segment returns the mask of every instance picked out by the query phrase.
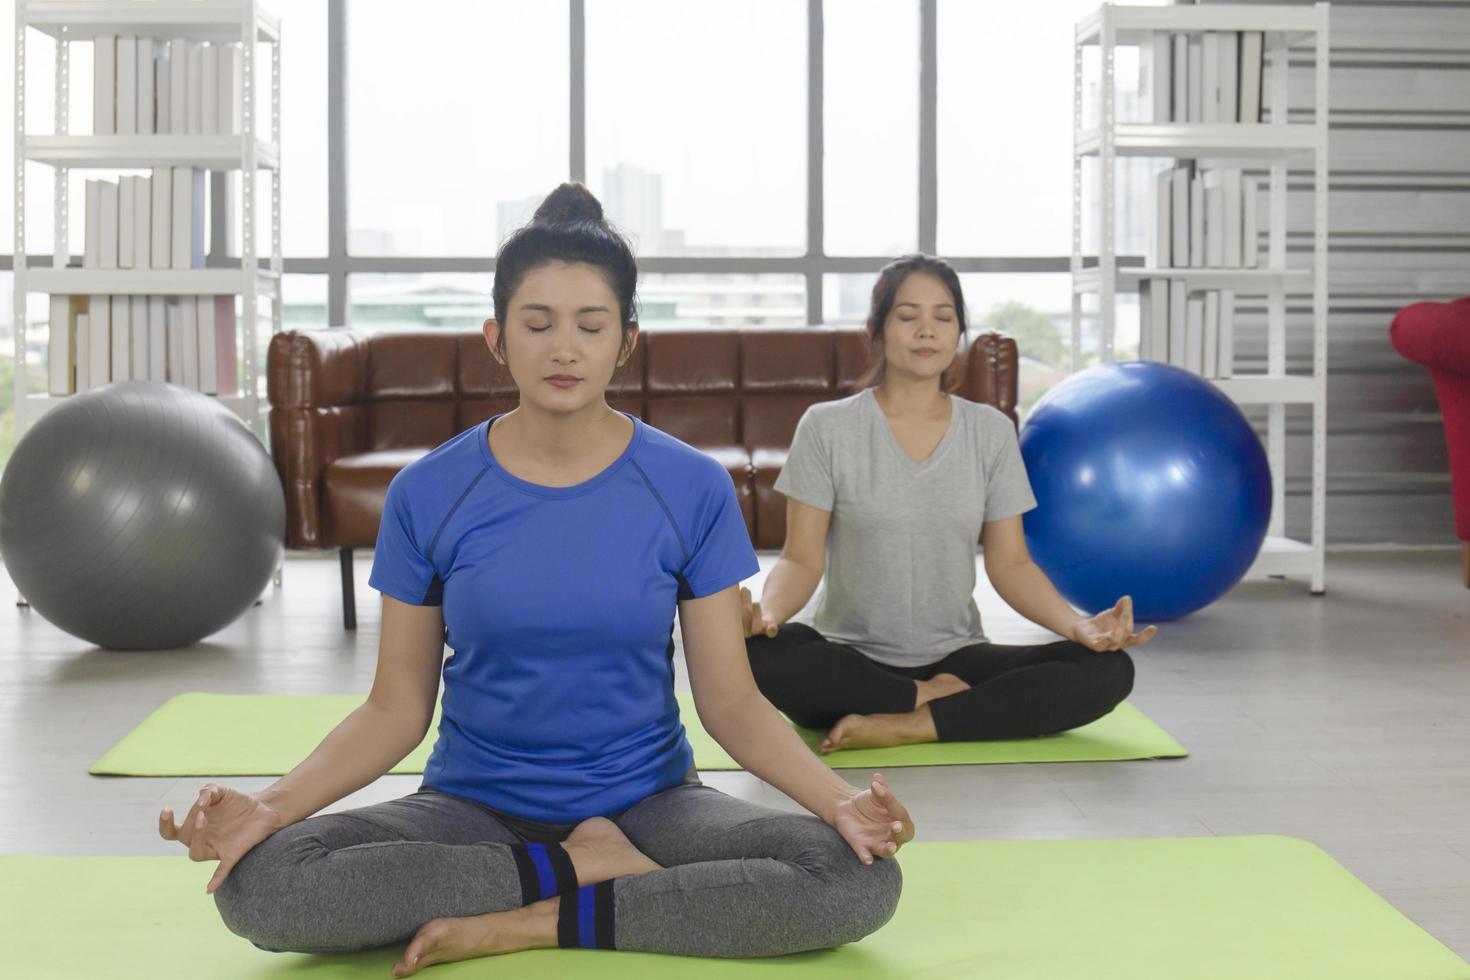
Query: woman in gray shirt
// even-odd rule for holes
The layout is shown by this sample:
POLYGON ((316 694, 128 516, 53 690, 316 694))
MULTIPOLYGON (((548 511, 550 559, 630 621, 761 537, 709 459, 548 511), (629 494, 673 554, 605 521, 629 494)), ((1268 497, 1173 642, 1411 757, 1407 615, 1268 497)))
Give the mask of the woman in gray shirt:
POLYGON ((757 603, 745 591, 747 648, 756 681, 768 699, 802 726, 831 729, 820 750, 926 742, 1020 738, 1058 732, 1092 722, 1114 709, 1132 689, 1133 665, 1124 648, 1148 642, 1156 627, 1134 632, 1130 597, 1093 616, 1078 615, 1028 556, 1020 515, 1035 506, 1011 420, 996 409, 947 394, 947 376, 965 330, 964 300, 957 274, 939 258, 912 254, 887 265, 875 284, 868 327, 877 359, 868 387, 846 399, 814 405, 803 415, 775 489, 787 496, 787 540, 757 603), (1018 612, 1065 639, 1028 647, 988 643, 974 599, 976 538, 983 544, 986 574, 999 594, 1018 612), (826 574, 813 625, 787 622, 811 597, 826 574))

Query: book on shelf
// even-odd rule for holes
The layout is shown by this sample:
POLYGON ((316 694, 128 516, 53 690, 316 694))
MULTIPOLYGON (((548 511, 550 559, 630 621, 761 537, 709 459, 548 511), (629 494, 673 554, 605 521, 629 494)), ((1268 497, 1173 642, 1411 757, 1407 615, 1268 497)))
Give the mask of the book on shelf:
POLYGON ((76 351, 73 341, 77 308, 71 296, 54 293, 50 298, 50 316, 48 328, 47 362, 48 366, 48 393, 52 395, 66 395, 75 392, 76 351))
POLYGON ((137 120, 138 71, 137 56, 137 38, 130 35, 121 35, 116 38, 115 59, 115 86, 112 94, 115 104, 115 124, 117 135, 137 135, 137 120))
POLYGON ((1189 166, 1177 166, 1171 169, 1171 183, 1172 187, 1170 217, 1172 227, 1171 256, 1171 265, 1175 267, 1185 267, 1190 266, 1191 241, 1189 216, 1191 205, 1189 166))
POLYGON ((1224 221, 1222 172, 1218 170, 1205 170, 1202 174, 1204 189, 1204 258, 1203 267, 1208 268, 1220 268, 1224 263, 1224 221))
POLYGON ((136 266, 134 261, 136 240, 135 218, 136 196, 133 186, 134 177, 124 175, 119 178, 118 204, 119 208, 118 225, 118 244, 117 267, 121 269, 132 269, 136 266))
POLYGON ((110 362, 109 379, 113 382, 131 380, 131 354, 130 350, 131 328, 131 306, 128 296, 109 296, 111 313, 110 328, 110 362))
POLYGON ((1235 123, 1240 121, 1239 114, 1238 74, 1239 36, 1238 32, 1220 32, 1219 37, 1219 75, 1217 92, 1219 121, 1225 123, 1235 123))
POLYGON ((1162 117, 1162 121, 1179 123, 1187 121, 1189 100, 1188 75, 1187 61, 1188 57, 1188 36, 1183 33, 1175 33, 1170 36, 1171 41, 1172 63, 1170 73, 1172 77, 1171 110, 1169 115, 1162 117))
POLYGON ((200 132, 206 134, 216 134, 220 132, 219 123, 219 96, 218 89, 220 74, 219 61, 220 49, 218 45, 210 44, 202 46, 201 53, 200 92, 201 119, 200 132))
POLYGON ((1152 265, 1157 268, 1165 268, 1171 265, 1171 248, 1173 233, 1171 222, 1171 201, 1173 193, 1173 170, 1165 169, 1156 174, 1155 187, 1155 217, 1152 242, 1153 248, 1152 265))
POLYGON ((125 297, 130 306, 128 347, 130 352, 130 367, 129 374, 132 380, 148 380, 149 342, 148 297, 139 295, 125 297))
POLYGON ((1149 279, 1140 282, 1140 359, 1167 362, 1168 343, 1169 281, 1165 279, 1149 279))
POLYGON ((1242 266, 1246 268, 1259 268, 1259 231, 1258 226, 1259 180, 1254 177, 1243 177, 1242 182, 1242 266))
POLYGON ((156 109, 155 129, 158 134, 169 134, 172 114, 172 89, 170 47, 168 42, 160 42, 156 45, 154 67, 155 75, 156 109))
POLYGON ((1238 83, 1239 87, 1239 121, 1246 123, 1258 123, 1262 121, 1262 94, 1264 59, 1264 34, 1259 31, 1247 31, 1240 33, 1238 83))
POLYGON ((1220 33, 1211 31, 1203 33, 1201 37, 1201 109, 1199 121, 1203 123, 1216 123, 1225 121, 1220 114, 1221 54, 1220 33))
POLYGON ((140 36, 136 41, 137 87, 136 108, 136 132, 141 135, 153 135, 157 132, 156 117, 156 48, 154 39, 140 36))
POLYGON ((91 333, 89 309, 90 305, 83 296, 84 310, 76 315, 75 320, 74 391, 79 392, 88 390, 91 386, 88 374, 91 361, 90 352, 91 333))
POLYGON ((134 221, 133 230, 134 268, 145 269, 151 267, 151 222, 152 218, 151 179, 145 176, 134 176, 130 178, 132 184, 134 221))
POLYGON ((1181 367, 1197 375, 1203 374, 1204 297, 1195 293, 1186 299, 1186 320, 1184 332, 1184 350, 1181 367))
POLYGON ((1203 54, 1202 38, 1200 34, 1190 34, 1188 38, 1188 61, 1187 65, 1188 81, 1188 104, 1187 115, 1184 121, 1191 123, 1203 122, 1203 86, 1202 82, 1203 54))
POLYGON ((188 61, 191 42, 185 39, 171 39, 168 45, 168 55, 170 86, 170 134, 183 135, 190 132, 188 123, 189 99, 188 61))
POLYGON ((1223 220, 1222 265, 1231 268, 1242 268, 1242 225, 1243 221, 1242 198, 1243 183, 1241 170, 1235 168, 1226 168, 1221 173, 1222 209, 1223 220))
POLYGON ((1165 362, 1177 367, 1184 367, 1187 302, 1187 292, 1184 280, 1175 279, 1168 280, 1169 298, 1168 308, 1167 353, 1165 362))
POLYGON ((116 131, 115 100, 114 94, 116 75, 116 35, 97 35, 93 42, 93 135, 113 135, 116 131))
POLYGON ((173 169, 168 167, 154 167, 148 180, 151 205, 150 239, 151 267, 155 269, 172 269, 172 231, 173 169))
POLYGON ((1234 328, 1235 294, 1233 290, 1220 290, 1217 366, 1216 376, 1223 379, 1233 377, 1234 345, 1234 328))
POLYGON ((219 132, 227 136, 243 132, 242 116, 243 106, 242 73, 242 50, 239 44, 222 45, 219 61, 218 108, 219 132))
POLYGON ((168 370, 167 305, 166 299, 161 296, 148 296, 147 301, 148 315, 148 358, 146 375, 149 381, 167 382, 168 370))
POLYGON ((1197 268, 1205 266, 1205 246, 1206 200, 1203 176, 1196 168, 1189 175, 1189 205, 1187 222, 1189 227, 1188 266, 1197 268))
POLYGON ((83 268, 97 269, 100 255, 101 223, 101 180, 87 179, 85 183, 84 218, 84 237, 83 268))
POLYGON ((175 167, 172 176, 173 191, 171 210, 172 227, 171 264, 174 269, 204 268, 204 172, 198 168, 175 167))
POLYGON ((166 304, 166 336, 165 340, 166 362, 165 380, 171 383, 182 384, 184 376, 184 340, 183 331, 184 327, 181 297, 169 297, 166 304))
POLYGON ((180 358, 182 371, 176 383, 193 390, 199 390, 200 376, 198 312, 197 296, 182 296, 179 302, 181 317, 180 335, 182 342, 182 349, 180 358))
POLYGON ((187 53, 186 83, 187 133, 195 135, 203 133, 203 67, 204 45, 189 41, 187 53))
POLYGON ((1220 290, 1209 290, 1204 293, 1202 360, 1200 373, 1202 377, 1213 378, 1217 376, 1218 353, 1220 318, 1220 290))
POLYGON ((1158 121, 1169 121, 1172 117, 1173 79, 1171 69, 1172 36, 1166 32, 1159 31, 1154 33, 1147 61, 1149 73, 1149 89, 1153 105, 1153 120, 1158 121))
POLYGON ((111 297, 106 295, 91 295, 88 309, 88 340, 87 375, 89 388, 101 387, 109 382, 111 365, 111 297))
POLYGON ((114 270, 118 268, 118 252, 119 190, 117 184, 109 181, 101 181, 99 201, 99 250, 97 267, 104 270, 114 270))
POLYGON ((239 394, 239 367, 237 349, 237 329, 236 296, 228 294, 212 296, 214 309, 213 320, 215 340, 216 368, 215 374, 218 394, 222 396, 234 396, 239 394))
POLYGON ((214 296, 209 295, 187 297, 185 301, 192 301, 196 308, 198 363, 198 390, 205 395, 218 395, 218 361, 216 345, 214 296))

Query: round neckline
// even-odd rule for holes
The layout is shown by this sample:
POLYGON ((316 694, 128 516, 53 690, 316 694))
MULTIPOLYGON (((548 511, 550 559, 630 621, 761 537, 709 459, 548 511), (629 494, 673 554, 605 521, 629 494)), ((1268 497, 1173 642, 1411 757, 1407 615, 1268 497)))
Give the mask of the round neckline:
POLYGON ((645 425, 640 419, 625 412, 618 412, 633 424, 633 433, 626 446, 617 458, 602 470, 582 482, 564 487, 552 487, 525 480, 509 472, 496 458, 488 440, 489 431, 494 422, 508 413, 495 414, 479 425, 479 447, 485 465, 503 481, 512 487, 525 493, 546 498, 563 498, 574 497, 590 491, 613 476, 634 454, 641 443, 644 435, 645 425))
POLYGON ((936 462, 947 452, 954 439, 957 428, 957 416, 960 409, 955 394, 947 394, 950 404, 950 413, 945 432, 934 448, 922 461, 915 460, 900 444, 886 415, 881 406, 877 401, 874 388, 866 388, 863 393, 886 437, 887 442, 902 464, 911 471, 916 472, 924 469, 936 462))

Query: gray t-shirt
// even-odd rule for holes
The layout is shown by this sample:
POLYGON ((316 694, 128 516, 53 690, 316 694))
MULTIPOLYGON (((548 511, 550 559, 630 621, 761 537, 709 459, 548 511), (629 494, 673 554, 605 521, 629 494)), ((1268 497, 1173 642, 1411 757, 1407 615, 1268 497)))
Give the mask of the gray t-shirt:
POLYGON ((977 544, 983 523, 1010 517, 1036 507, 1011 420, 994 408, 951 395, 951 419, 945 434, 927 460, 915 462, 899 444, 871 388, 853 396, 811 406, 799 421, 788 458, 773 488, 795 500, 831 512, 825 576, 812 625, 828 639, 855 647, 877 662, 903 667, 930 665, 962 646, 985 641, 974 596, 977 544))

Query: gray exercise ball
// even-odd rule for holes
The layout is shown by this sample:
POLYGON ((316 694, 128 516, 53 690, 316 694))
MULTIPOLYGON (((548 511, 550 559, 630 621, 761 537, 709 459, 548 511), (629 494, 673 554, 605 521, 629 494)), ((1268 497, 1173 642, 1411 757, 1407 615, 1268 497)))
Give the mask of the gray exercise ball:
POLYGON ((20 593, 40 615, 67 632, 98 645, 119 650, 166 649, 188 645, 230 623, 252 604, 268 583, 283 552, 285 513, 283 491, 270 457, 238 417, 214 399, 170 384, 124 381, 69 397, 41 417, 20 440, 0 482, 0 555, 20 593))

